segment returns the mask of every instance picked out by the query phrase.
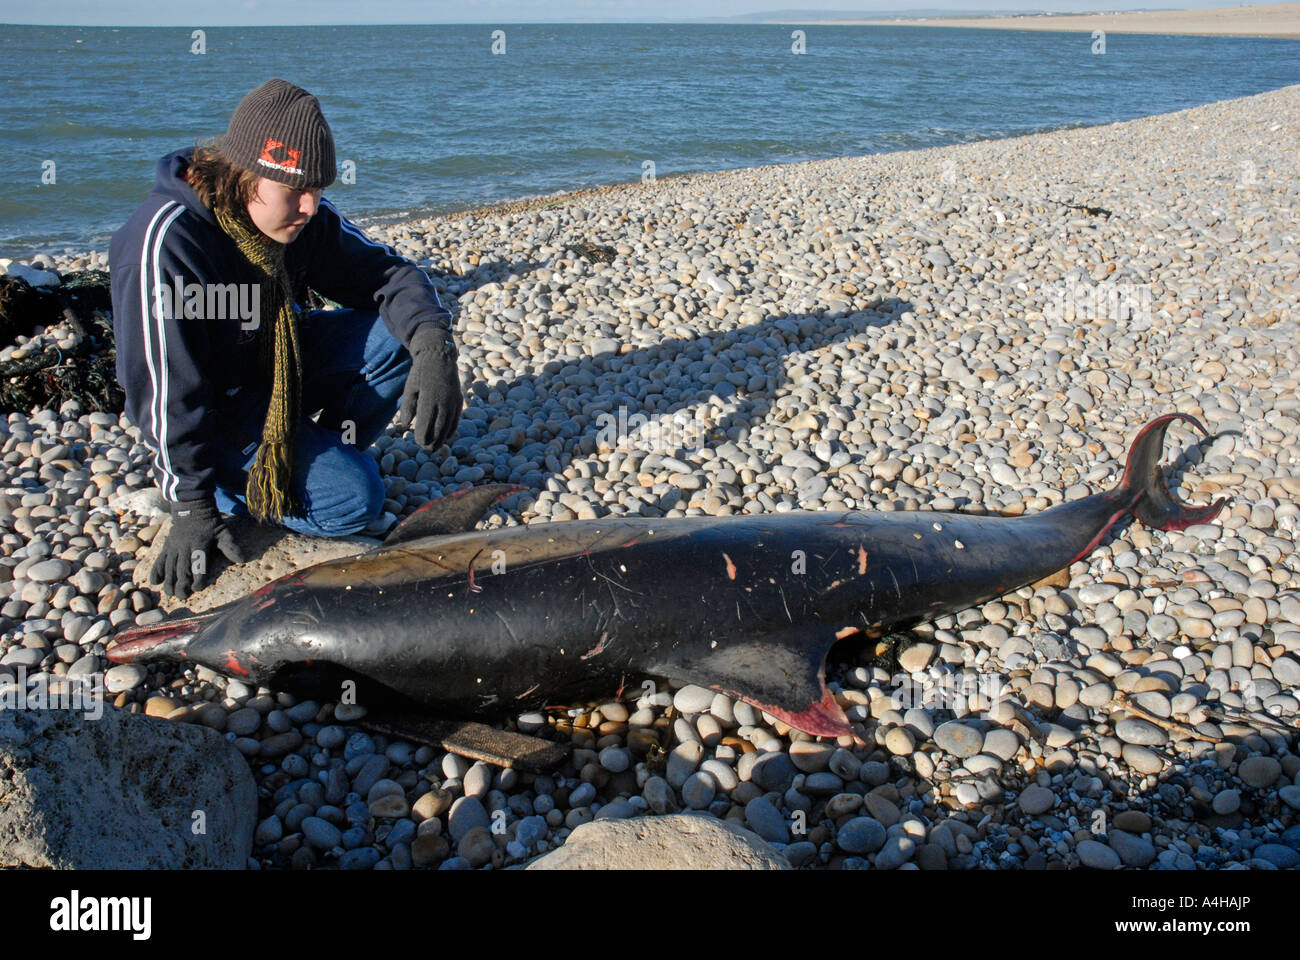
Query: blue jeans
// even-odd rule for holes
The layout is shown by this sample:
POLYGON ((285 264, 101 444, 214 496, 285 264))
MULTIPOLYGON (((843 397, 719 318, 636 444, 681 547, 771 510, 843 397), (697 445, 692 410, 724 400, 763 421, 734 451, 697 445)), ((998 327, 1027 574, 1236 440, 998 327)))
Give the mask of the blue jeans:
MULTIPOLYGON (((386 492, 375 460, 365 451, 384 430, 397 410, 411 364, 409 352, 389 331, 376 312, 353 310, 314 311, 302 317, 299 340, 302 362, 301 421, 296 431, 291 486, 298 513, 282 519, 283 526, 298 533, 328 537, 357 533, 381 515, 386 492), (318 410, 322 412, 314 423, 309 417, 318 410), (353 443, 344 443, 345 428, 353 443)), ((261 438, 270 396, 270 384, 244 387, 218 401, 217 430, 216 504, 223 513, 249 517, 245 493, 248 477, 261 438)))

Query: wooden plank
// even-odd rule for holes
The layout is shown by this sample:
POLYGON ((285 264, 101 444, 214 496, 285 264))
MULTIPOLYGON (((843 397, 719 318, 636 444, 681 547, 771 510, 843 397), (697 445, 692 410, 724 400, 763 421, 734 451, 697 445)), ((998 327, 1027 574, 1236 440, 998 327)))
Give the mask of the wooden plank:
POLYGON ((540 773, 553 769, 570 756, 570 746, 537 737, 495 728, 479 722, 437 720, 415 713, 384 712, 368 715, 356 722, 362 729, 396 739, 411 741, 441 748, 465 757, 529 773, 540 773))

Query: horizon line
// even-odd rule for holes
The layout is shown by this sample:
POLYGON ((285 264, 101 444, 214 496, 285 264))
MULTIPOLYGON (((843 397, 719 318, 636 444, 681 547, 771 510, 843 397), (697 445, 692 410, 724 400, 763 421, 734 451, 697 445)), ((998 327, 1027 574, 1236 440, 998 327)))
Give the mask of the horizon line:
MULTIPOLYGON (((202 29, 218 29, 244 27, 381 26, 441 26, 514 24, 518 25, 591 24, 665 24, 780 25, 794 23, 820 24, 829 26, 878 25, 870 22, 844 22, 848 19, 859 21, 891 20, 904 22, 943 19, 993 19, 1104 16, 1134 13, 1158 13, 1191 12, 1204 8, 1169 7, 1138 7, 1129 9, 1101 11, 1009 11, 991 10, 971 11, 925 8, 925 14, 884 10, 864 12, 820 10, 809 13, 836 14, 832 17, 793 18, 781 15, 791 11, 773 11, 770 20, 757 13, 715 17, 603 18, 574 17, 542 19, 499 18, 488 20, 440 20, 436 21, 406 20, 354 22, 348 21, 249 23, 216 24, 206 27, 199 21, 142 24, 120 23, 39 23, 0 21, 0 26, 22 26, 151 29, 183 28, 202 29)), ((1238 7, 1283 6, 1287 3, 1246 3, 1238 7)))

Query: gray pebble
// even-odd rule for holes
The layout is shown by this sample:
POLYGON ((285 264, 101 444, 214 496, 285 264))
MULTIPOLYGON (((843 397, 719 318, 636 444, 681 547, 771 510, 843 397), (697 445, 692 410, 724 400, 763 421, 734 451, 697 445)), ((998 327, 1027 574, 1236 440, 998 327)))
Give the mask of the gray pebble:
POLYGON ((380 852, 373 847, 366 846, 348 850, 339 858, 338 865, 340 870, 369 870, 374 868, 381 858, 380 852))
POLYGON ((537 842, 549 834, 549 829, 544 818, 540 816, 533 815, 522 818, 518 825, 515 838, 526 850, 531 849, 537 842))
POLYGON ((686 779, 696 770, 703 757, 703 745, 697 741, 688 741, 677 744, 669 754, 665 770, 666 778, 670 784, 679 789, 684 784, 686 779))
POLYGON ((691 775, 685 782, 682 788, 682 800, 690 809, 705 809, 713 800, 716 793, 716 785, 711 775, 706 772, 700 771, 691 775))
POLYGON ((1120 721, 1115 728, 1116 736, 1125 743, 1143 746, 1163 746, 1168 742, 1169 738, 1167 733, 1159 727, 1143 719, 1130 717, 1120 721))
POLYGON ((1275 843, 1264 843, 1257 847, 1253 852, 1254 857, 1271 863, 1279 869, 1290 870, 1300 866, 1300 852, 1286 845, 1275 843))
POLYGON ((1236 812, 1240 807, 1241 800, 1239 791, 1232 789, 1226 789, 1213 796, 1212 807, 1216 814, 1228 815, 1236 812))
POLYGON ((751 772, 751 780, 765 791, 784 791, 791 783, 796 773, 795 767, 785 753, 769 753, 761 757, 754 765, 751 772))
POLYGON ((571 792, 569 798, 569 804, 570 808, 584 807, 592 803, 596 798, 596 788, 591 783, 583 782, 576 786, 571 792))
POLYGON ((1106 844, 1090 839, 1085 839, 1078 844, 1076 850, 1083 865, 1088 868, 1100 870, 1115 870, 1121 867, 1121 859, 1118 853, 1106 844))
POLYGON ((341 844, 342 834, 338 827, 319 817, 307 817, 302 821, 301 828, 305 840, 312 846, 319 850, 328 850, 341 844))
POLYGON ((1143 774, 1159 774, 1164 768, 1164 762, 1159 755, 1148 747, 1132 744, 1124 744, 1122 750, 1122 759, 1135 770, 1143 774))
POLYGON ((800 841, 790 844, 784 848, 783 853, 792 866, 799 867, 810 865, 816 860, 818 853, 817 846, 808 841, 800 841))
POLYGON ((982 752, 992 755, 1004 761, 1009 761, 1016 756, 1020 748, 1020 740, 1015 732, 1004 728, 995 728, 986 733, 982 747, 982 752))
POLYGON ((764 797, 758 797, 746 803, 745 810, 746 822, 750 829, 766 840, 773 842, 784 843, 789 842, 789 831, 784 818, 778 809, 764 797))
POLYGON ((1145 867, 1151 864, 1156 858, 1156 849, 1151 842, 1133 834, 1120 830, 1112 830, 1108 836, 1109 845, 1116 853, 1124 865, 1134 867, 1145 867))
POLYGON ((838 832, 836 842, 843 851, 853 854, 864 854, 873 853, 881 849, 886 839, 886 828, 872 817, 857 817, 847 822, 838 832))
POLYGON ((673 699, 673 707, 683 714, 689 715, 708 711, 717 692, 695 685, 686 685, 676 692, 673 699))
POLYGON ((366 733, 357 732, 348 737, 344 750, 344 758, 349 761, 355 757, 375 754, 375 745, 373 739, 366 733))
POLYGON ((739 785, 739 781, 735 771, 722 760, 710 759, 701 764, 700 770, 713 778, 718 790, 729 793, 739 785))
POLYGON ((844 784, 840 777, 828 771, 808 774, 805 780, 803 790, 807 793, 814 796, 826 796, 836 794, 843 789, 844 784))
POLYGON ((1237 775, 1247 786, 1257 789, 1263 789, 1271 786, 1276 782, 1282 771, 1281 764, 1273 757, 1254 755, 1242 760, 1239 765, 1237 775))
POLYGON ((147 670, 144 666, 136 664, 121 664, 108 669, 104 675, 104 681, 106 692, 115 694, 136 688, 147 678, 147 670))
POLYGON ((631 752, 625 747, 611 745, 600 751, 599 756, 600 765, 611 772, 617 773, 625 771, 631 766, 631 752))
POLYGON ((935 744, 948 753, 959 758, 971 757, 981 751, 985 734, 975 728, 957 721, 949 721, 938 726, 935 730, 933 737, 935 744))
POLYGON ((876 856, 874 862, 877 868, 887 870, 896 869, 911 858, 916 848, 915 840, 910 836, 903 834, 888 837, 876 856))
POLYGON ((675 792, 664 778, 657 776, 651 776, 641 791, 651 810, 658 814, 665 814, 676 811, 677 806, 675 792))
POLYGON ((231 712, 227 717, 226 726, 227 731, 232 732, 239 736, 248 736, 256 732, 261 725, 262 717, 257 711, 251 708, 242 708, 231 712))
POLYGON ((620 797, 600 806, 595 816, 596 820, 607 819, 625 819, 634 815, 637 811, 629 799, 620 797))
POLYGON ((1052 791, 1044 787, 1034 784, 1024 788, 1018 797, 1017 804, 1024 813, 1030 816, 1035 816, 1043 813, 1050 809, 1055 804, 1055 796, 1052 791))
POLYGON ((480 800, 475 797, 460 797, 453 803, 448 816, 448 832, 453 843, 458 843, 474 827, 489 827, 491 822, 487 811, 480 800))
POLYGON ((390 765, 386 757, 380 754, 373 754, 365 759, 353 779, 352 789, 360 794, 366 794, 376 782, 385 777, 389 769, 390 765))
POLYGON ((39 583, 59 583, 67 580, 72 572, 72 565, 68 561, 58 558, 53 558, 31 565, 26 573, 28 579, 39 583))
POLYGON ((465 796, 482 798, 486 796, 491 786, 495 768, 483 761, 477 761, 472 765, 463 778, 462 788, 465 796))
POLYGON ((256 846, 265 846, 280 840, 283 834, 283 825, 279 817, 273 815, 259 822, 255 831, 254 842, 256 846))

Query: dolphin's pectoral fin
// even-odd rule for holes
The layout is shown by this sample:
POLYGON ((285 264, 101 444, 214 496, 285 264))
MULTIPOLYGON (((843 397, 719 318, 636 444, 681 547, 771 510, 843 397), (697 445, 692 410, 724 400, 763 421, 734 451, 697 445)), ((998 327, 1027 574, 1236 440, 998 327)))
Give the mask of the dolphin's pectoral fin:
POLYGON ((824 684, 826 655, 836 640, 836 630, 821 624, 804 624, 733 638, 697 641, 681 645, 666 661, 649 668, 648 672, 714 689, 742 699, 799 730, 818 736, 840 736, 852 733, 845 715, 824 684))
POLYGON ((456 492, 430 502, 410 515, 395 528, 382 543, 384 547, 424 537, 446 535, 470 531, 494 504, 515 494, 528 491, 527 487, 509 484, 486 484, 456 492))

